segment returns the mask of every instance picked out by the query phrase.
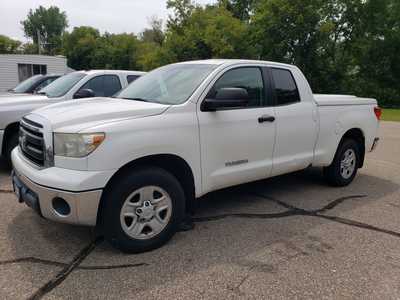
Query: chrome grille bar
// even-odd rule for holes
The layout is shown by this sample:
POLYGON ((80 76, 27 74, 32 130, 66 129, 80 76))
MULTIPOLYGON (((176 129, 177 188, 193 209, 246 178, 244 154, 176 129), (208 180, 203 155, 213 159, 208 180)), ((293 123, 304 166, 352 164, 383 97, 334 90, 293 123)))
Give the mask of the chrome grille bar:
POLYGON ((43 134, 39 128, 43 128, 43 126, 35 122, 29 120, 25 118, 23 118, 20 123, 20 127, 19 146, 21 151, 26 158, 38 166, 43 167, 45 163, 45 145, 44 141, 43 134))

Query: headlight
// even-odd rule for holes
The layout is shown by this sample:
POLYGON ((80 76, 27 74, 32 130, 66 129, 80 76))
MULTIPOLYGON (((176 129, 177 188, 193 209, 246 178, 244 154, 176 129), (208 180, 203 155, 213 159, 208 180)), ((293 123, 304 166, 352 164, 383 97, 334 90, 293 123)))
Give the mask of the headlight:
POLYGON ((75 157, 84 157, 88 155, 96 149, 103 141, 105 137, 105 133, 86 133, 80 134, 58 133, 54 133, 54 154, 58 156, 75 157))

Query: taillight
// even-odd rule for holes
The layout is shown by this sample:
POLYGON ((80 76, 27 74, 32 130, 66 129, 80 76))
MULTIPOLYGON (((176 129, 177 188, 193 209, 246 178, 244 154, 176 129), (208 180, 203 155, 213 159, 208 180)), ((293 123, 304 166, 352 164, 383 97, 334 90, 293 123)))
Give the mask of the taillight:
POLYGON ((382 111, 383 110, 379 107, 378 106, 374 107, 374 112, 378 121, 381 119, 382 111))

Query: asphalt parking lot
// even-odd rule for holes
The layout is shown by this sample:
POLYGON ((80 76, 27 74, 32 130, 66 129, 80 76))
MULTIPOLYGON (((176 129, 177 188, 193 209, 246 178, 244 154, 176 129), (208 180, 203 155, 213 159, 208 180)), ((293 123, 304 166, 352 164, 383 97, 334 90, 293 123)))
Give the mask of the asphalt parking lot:
POLYGON ((314 169, 245 185, 210 194, 201 201, 195 219, 196 225, 194 230, 177 234, 166 246, 154 251, 137 255, 125 255, 113 249, 89 228, 57 224, 40 218, 28 207, 18 204, 12 192, 8 172, 3 163, 0 168, 0 299, 44 298, 49 299, 83 298, 90 299, 112 298, 171 299, 285 298, 316 299, 326 298, 399 299, 400 293, 400 123, 382 122, 380 132, 382 140, 376 152, 368 154, 366 163, 353 184, 345 188, 333 188, 325 185, 321 178, 321 170, 314 169))

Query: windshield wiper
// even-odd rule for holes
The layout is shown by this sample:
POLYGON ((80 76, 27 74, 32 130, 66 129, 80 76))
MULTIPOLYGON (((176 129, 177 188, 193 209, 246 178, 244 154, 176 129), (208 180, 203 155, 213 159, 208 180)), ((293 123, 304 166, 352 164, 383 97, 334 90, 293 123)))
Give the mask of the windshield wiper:
POLYGON ((46 95, 47 97, 47 93, 45 92, 39 92, 41 91, 35 93, 38 95, 46 95))

